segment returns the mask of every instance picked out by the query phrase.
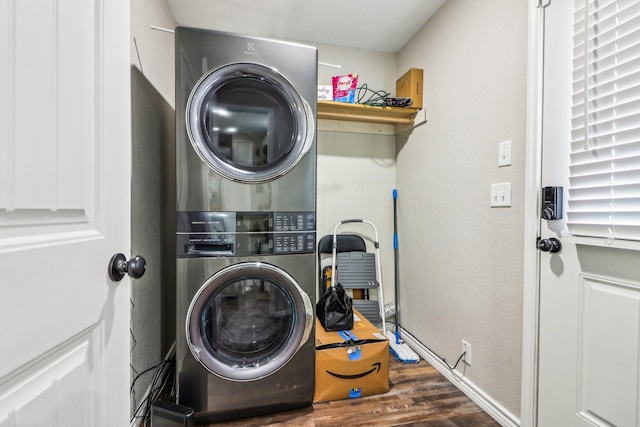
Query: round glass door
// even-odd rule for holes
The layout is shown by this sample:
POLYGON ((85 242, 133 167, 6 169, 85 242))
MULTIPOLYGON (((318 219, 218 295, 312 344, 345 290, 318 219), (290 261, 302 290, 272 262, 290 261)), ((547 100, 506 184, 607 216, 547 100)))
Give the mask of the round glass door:
POLYGON ((230 180, 249 183, 265 182, 278 178, 291 170, 310 148, 315 134, 315 118, 309 105, 298 93, 288 80, 274 69, 254 63, 236 63, 217 68, 204 76, 194 87, 187 104, 186 119, 188 137, 200 158, 219 174, 230 180))
POLYGON ((263 378, 275 372, 286 364, 308 339, 312 328, 313 310, 310 299, 289 274, 274 266, 260 262, 246 262, 227 267, 214 275, 203 284, 190 305, 186 322, 186 336, 189 347, 194 357, 210 372, 223 378, 238 381, 248 381, 263 378))

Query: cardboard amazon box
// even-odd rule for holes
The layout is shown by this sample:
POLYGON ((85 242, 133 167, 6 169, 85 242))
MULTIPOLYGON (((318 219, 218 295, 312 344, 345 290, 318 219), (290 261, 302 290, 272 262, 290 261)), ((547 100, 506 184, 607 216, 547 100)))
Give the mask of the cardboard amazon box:
POLYGON ((408 71, 396 81, 396 97, 407 97, 412 99, 411 107, 414 108, 421 109, 423 105, 423 69, 412 68, 408 71))
POLYGON ((382 393, 389 391, 389 346, 388 339, 372 324, 364 318, 361 314, 354 310, 354 326, 350 331, 326 332, 320 323, 316 318, 316 353, 314 402, 318 402, 354 398, 382 393))

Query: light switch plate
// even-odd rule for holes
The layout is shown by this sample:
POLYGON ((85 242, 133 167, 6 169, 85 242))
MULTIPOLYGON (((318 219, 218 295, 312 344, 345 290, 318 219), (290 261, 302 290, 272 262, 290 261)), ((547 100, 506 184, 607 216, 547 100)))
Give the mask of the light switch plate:
POLYGON ((510 181, 505 183, 499 183, 491 184, 491 207, 511 207, 511 185, 510 181))
POLYGON ((511 159, 511 140, 499 143, 498 164, 499 167, 505 166, 509 166, 512 164, 511 159))

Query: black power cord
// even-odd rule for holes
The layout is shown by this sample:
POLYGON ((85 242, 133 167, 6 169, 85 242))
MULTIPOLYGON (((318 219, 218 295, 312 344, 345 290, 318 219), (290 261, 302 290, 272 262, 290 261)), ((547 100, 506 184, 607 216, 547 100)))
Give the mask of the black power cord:
POLYGON ((151 414, 151 404, 158 399, 161 395, 166 394, 171 399, 175 399, 175 386, 174 382, 175 362, 175 358, 168 358, 155 365, 139 373, 133 380, 131 385, 130 392, 133 392, 136 381, 143 375, 156 369, 150 385, 150 390, 146 397, 142 400, 136 409, 131 420, 132 423, 135 419, 143 419, 143 425, 147 425, 150 420, 151 414), (141 414, 139 412, 144 408, 141 414))
POLYGON ((386 106, 385 100, 391 93, 384 91, 380 90, 376 91, 369 89, 366 83, 361 86, 357 88, 357 103, 369 105, 374 106, 386 106), (368 95, 367 99, 364 98, 368 95))

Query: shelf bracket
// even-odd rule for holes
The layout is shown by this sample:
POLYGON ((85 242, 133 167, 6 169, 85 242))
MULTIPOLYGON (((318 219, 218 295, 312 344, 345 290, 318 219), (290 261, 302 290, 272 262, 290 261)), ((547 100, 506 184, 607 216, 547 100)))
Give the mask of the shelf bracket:
POLYGON ((396 135, 411 131, 416 128, 421 126, 427 123, 427 115, 426 108, 422 108, 416 115, 413 119, 411 124, 395 124, 395 133, 396 135))

